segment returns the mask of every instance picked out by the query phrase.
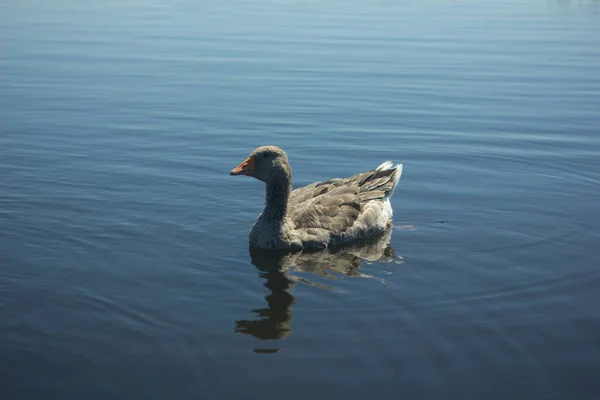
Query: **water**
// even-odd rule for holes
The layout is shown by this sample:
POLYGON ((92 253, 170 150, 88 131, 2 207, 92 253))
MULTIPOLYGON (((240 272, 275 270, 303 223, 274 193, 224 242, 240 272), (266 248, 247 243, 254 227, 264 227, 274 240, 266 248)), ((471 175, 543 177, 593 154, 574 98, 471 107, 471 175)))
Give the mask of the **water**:
POLYGON ((21 1, 2 2, 0 199, 1 242, 0 297, 0 389, 4 398, 312 398, 598 398, 600 391, 599 199, 600 195, 600 4, 592 1, 412 1, 404 2, 228 1, 21 1), (249 251, 247 235, 263 203, 263 184, 246 177, 228 177, 228 172, 261 144, 278 144, 289 152, 296 186, 367 170, 388 159, 405 163, 405 173, 393 199, 395 228, 390 238, 341 253, 283 258, 249 251))

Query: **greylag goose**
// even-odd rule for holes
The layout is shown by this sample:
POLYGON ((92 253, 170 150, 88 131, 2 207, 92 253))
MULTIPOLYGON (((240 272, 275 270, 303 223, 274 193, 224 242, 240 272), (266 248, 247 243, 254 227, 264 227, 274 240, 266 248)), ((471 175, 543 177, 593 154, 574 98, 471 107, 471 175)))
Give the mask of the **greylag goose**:
POLYGON ((376 236, 386 231, 391 225, 392 209, 389 199, 395 190, 402 173, 402 164, 394 165, 388 160, 375 169, 344 178, 337 178, 322 182, 316 182, 292 191, 292 176, 287 154, 281 148, 274 146, 257 147, 241 164, 231 171, 230 175, 242 175, 251 176, 266 183, 266 205, 250 232, 250 246, 267 249, 284 249, 293 250, 326 248, 376 236))

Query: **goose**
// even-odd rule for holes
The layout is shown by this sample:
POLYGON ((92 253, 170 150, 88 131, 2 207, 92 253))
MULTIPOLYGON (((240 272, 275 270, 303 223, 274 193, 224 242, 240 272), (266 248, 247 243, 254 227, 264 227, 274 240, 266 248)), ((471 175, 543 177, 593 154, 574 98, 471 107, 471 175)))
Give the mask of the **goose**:
POLYGON ((344 178, 336 178, 310 184, 292 191, 292 173, 286 152, 278 146, 262 146, 257 148, 240 164, 229 173, 234 176, 241 175, 253 177, 266 183, 266 204, 251 230, 249 237, 250 247, 275 250, 281 249, 288 250, 319 249, 346 244, 380 235, 390 228, 393 211, 389 200, 396 188, 402 173, 403 165, 386 161, 374 170, 360 173, 344 178))

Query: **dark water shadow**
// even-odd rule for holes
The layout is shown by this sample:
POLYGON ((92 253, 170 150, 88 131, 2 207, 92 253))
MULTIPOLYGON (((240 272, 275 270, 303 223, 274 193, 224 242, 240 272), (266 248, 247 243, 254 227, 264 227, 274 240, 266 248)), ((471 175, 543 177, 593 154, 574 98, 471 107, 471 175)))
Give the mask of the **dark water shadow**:
MULTIPOLYGON (((278 340, 286 338, 292 334, 292 308, 296 302, 296 298, 289 291, 298 283, 306 284, 324 289, 335 290, 334 287, 319 283, 295 276, 293 272, 308 272, 323 277, 333 278, 338 277, 352 277, 373 278, 373 276, 362 273, 359 267, 368 262, 392 262, 399 263, 401 258, 397 256, 390 244, 392 230, 389 230, 381 236, 345 247, 329 249, 317 252, 298 252, 294 253, 250 248, 251 263, 257 268, 259 277, 265 280, 263 285, 272 292, 265 297, 267 308, 252 309, 258 318, 250 320, 235 320, 235 333, 251 335, 262 340, 278 340)), ((282 349, 256 349, 255 352, 270 353, 279 351, 282 349)))

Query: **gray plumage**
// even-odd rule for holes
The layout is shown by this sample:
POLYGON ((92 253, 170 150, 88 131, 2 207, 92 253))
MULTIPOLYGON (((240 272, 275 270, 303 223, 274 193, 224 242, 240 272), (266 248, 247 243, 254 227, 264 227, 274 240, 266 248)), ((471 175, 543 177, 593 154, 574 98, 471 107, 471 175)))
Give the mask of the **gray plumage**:
POLYGON ((324 248, 328 246, 347 243, 381 234, 387 229, 392 215, 389 197, 393 194, 402 173, 402 164, 394 165, 390 162, 382 163, 377 169, 361 173, 345 178, 337 178, 322 182, 317 182, 291 191, 292 176, 287 156, 283 150, 275 146, 264 146, 258 148, 239 166, 230 173, 234 175, 248 175, 263 181, 267 184, 265 209, 250 232, 250 245, 261 248, 278 249, 324 248))

